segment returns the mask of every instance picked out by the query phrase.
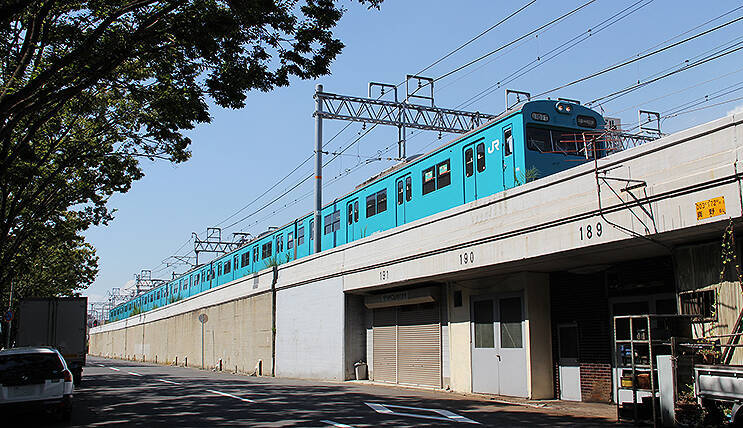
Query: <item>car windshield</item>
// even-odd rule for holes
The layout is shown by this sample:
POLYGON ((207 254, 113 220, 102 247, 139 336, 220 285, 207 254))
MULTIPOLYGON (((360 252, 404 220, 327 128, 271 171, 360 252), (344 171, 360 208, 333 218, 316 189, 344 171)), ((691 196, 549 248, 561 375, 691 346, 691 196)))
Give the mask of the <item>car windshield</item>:
POLYGON ((0 355, 0 381, 4 384, 31 383, 43 382, 46 379, 57 379, 63 377, 64 366, 60 359, 56 353, 30 353, 28 354, 20 354, 0 355))

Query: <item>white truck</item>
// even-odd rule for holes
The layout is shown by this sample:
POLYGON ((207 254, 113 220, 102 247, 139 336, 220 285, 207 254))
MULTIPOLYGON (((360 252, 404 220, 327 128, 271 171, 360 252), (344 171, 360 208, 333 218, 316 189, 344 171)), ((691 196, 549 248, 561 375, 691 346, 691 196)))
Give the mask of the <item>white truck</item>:
POLYGON ((86 361, 87 341, 86 325, 87 319, 87 297, 70 297, 68 298, 36 298, 24 299, 20 302, 16 346, 47 346, 55 348, 62 354, 73 377, 75 385, 80 385, 83 367, 86 361))
POLYGON ((704 407, 708 407, 704 404, 709 401, 725 401, 733 404, 731 419, 732 426, 743 426, 743 366, 737 365, 698 365, 694 367, 695 377, 695 393, 700 403, 704 407))

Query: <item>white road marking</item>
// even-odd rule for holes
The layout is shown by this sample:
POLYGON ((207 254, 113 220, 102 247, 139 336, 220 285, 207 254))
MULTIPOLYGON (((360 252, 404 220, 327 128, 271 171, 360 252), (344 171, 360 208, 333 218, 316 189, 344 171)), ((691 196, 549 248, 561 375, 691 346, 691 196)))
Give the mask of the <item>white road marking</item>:
POLYGON ((480 424, 480 423, 470 419, 447 410, 439 409, 434 409, 414 407, 386 404, 365 402, 365 404, 374 410, 379 413, 386 414, 437 420, 452 421, 474 424, 480 424), (397 411, 392 409, 410 410, 414 411, 434 413, 436 415, 404 412, 397 411))
POLYGON ((140 376, 140 377, 144 375, 138 374, 140 373, 130 372, 126 372, 131 375, 140 376))
POLYGON ((321 423, 324 423, 334 427, 341 428, 354 428, 350 425, 344 424, 328 420, 322 420, 321 423))
POLYGON ((214 390, 206 390, 206 392, 208 392, 219 395, 237 399, 246 402, 254 403, 256 401, 249 399, 230 394, 214 390))
POLYGON ((167 383, 169 384, 180 385, 180 383, 163 379, 155 379, 161 382, 167 383))
POLYGON ((109 369, 116 371, 120 371, 120 369, 113 367, 109 367, 109 369))

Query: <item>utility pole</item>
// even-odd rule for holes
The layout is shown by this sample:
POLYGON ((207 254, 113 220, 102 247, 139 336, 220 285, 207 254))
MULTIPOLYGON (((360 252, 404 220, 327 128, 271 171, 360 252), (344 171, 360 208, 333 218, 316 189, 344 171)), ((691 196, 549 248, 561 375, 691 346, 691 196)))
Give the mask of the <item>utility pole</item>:
POLYGON ((321 221, 322 199, 322 119, 323 101, 320 95, 323 91, 323 85, 316 85, 315 102, 315 169, 315 187, 314 192, 315 198, 314 221, 314 249, 315 253, 321 252, 321 221))

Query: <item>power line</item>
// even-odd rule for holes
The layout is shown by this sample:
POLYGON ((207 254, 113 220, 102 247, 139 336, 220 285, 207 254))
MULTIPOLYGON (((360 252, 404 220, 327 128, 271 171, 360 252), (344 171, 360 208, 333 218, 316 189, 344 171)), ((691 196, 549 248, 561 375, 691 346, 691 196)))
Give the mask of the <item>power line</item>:
POLYGON ((582 5, 539 27, 483 55, 442 75, 434 79, 435 82, 445 78, 486 58, 502 50, 523 39, 528 37, 537 32, 562 20, 575 13, 587 6, 595 2, 597 0, 590 0, 582 5))
POLYGON ((461 108, 472 104, 478 101, 504 85, 513 81, 551 60, 603 30, 620 21, 650 4, 654 0, 640 0, 635 3, 609 17, 598 24, 577 35, 571 39, 557 46, 546 53, 544 59, 540 56, 530 62, 499 81, 459 104, 456 108, 461 108), (647 2, 637 7, 636 6, 642 2, 647 2), (633 10, 629 9, 636 8, 633 10))
POLYGON ((455 49, 448 53, 431 64, 418 72, 417 75, 420 75, 449 57, 478 39, 507 21, 536 2, 536 0, 531 1, 490 27, 480 33, 455 49))
MULTIPOLYGON (((313 153, 303 161, 281 179, 257 197, 234 213, 229 216, 215 225, 215 227, 225 223, 230 219, 236 216, 240 213, 251 206, 282 183, 298 170, 304 165, 315 157, 313 153)), ((337 137, 349 127, 352 123, 349 123, 339 131, 329 140, 323 144, 323 148, 324 147, 332 142, 337 137)))
POLYGON ((539 98, 551 93, 596 77, 625 66, 673 48, 690 41, 703 36, 737 22, 743 20, 743 16, 742 16, 687 38, 664 47, 660 48, 626 61, 611 66, 599 71, 575 80, 538 94, 533 97, 535 98, 539 98))
MULTIPOLYGON (((723 49, 720 53, 713 55, 701 60, 696 61, 676 70, 664 74, 644 82, 632 85, 620 90, 586 103, 586 105, 592 105, 602 100, 607 99, 607 100, 603 102, 608 102, 618 98, 640 88, 673 75, 690 69, 736 52, 743 49, 743 45, 733 49, 732 47, 723 49)), ((743 42, 740 42, 732 46, 737 46, 743 44, 743 42)))
POLYGON ((617 115, 624 112, 628 110, 635 109, 642 106, 655 101, 669 97, 706 84, 711 82, 731 75, 743 71, 743 67, 728 73, 723 74, 711 79, 701 82, 695 84, 666 94, 661 96, 650 99, 642 102, 642 103, 627 107, 621 110, 608 112, 607 115, 610 116, 617 115))

